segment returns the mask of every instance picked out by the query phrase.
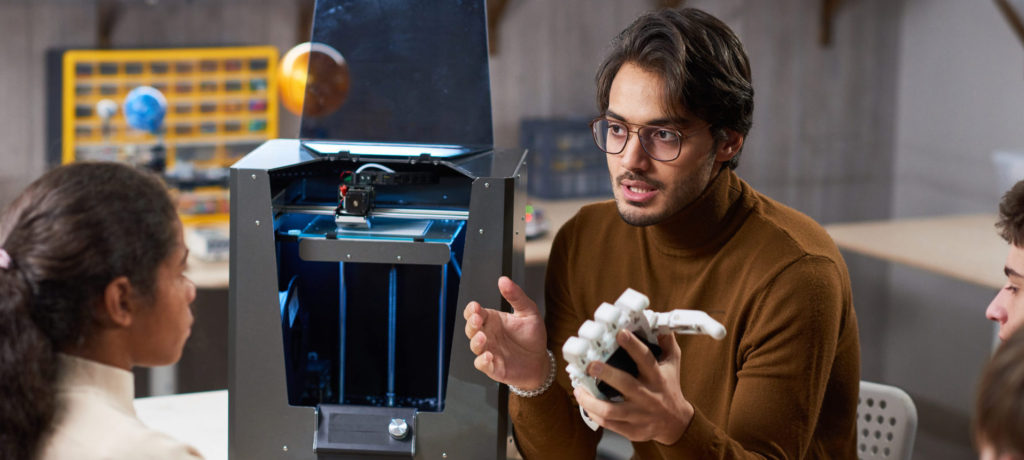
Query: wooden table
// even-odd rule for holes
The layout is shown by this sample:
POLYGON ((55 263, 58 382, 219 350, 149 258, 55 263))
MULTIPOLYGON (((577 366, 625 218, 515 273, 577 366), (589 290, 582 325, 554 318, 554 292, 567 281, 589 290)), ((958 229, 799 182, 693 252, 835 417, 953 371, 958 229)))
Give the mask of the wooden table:
POLYGON ((178 440, 196 447, 207 460, 228 460, 227 432, 228 422, 228 390, 222 390, 205 392, 139 398, 134 401, 137 415, 149 428, 165 433, 178 440))
POLYGON ((548 232, 539 238, 528 240, 525 247, 525 265, 542 265, 546 264, 552 245, 554 237, 560 227, 576 213, 579 208, 586 204, 597 202, 604 198, 590 198, 559 200, 549 200, 530 198, 528 203, 542 211, 548 224, 548 232))
POLYGON ((186 274, 193 282, 197 288, 204 289, 227 289, 229 286, 229 265, 228 261, 219 261, 213 262, 200 260, 194 256, 190 256, 188 262, 188 267, 186 274))
POLYGON ((1009 245, 998 235, 994 225, 998 217, 990 214, 975 214, 833 224, 824 227, 840 248, 894 262, 983 286, 998 289, 1004 285, 1006 280, 1003 270, 1009 245))

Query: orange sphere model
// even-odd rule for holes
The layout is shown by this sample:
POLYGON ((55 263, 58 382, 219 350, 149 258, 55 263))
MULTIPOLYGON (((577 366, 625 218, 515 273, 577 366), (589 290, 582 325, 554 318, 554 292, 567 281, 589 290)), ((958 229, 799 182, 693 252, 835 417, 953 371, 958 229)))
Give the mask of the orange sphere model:
POLYGON ((283 106, 295 115, 317 117, 332 113, 344 103, 350 88, 350 78, 348 65, 341 53, 327 44, 316 42, 306 42, 295 46, 282 57, 279 67, 279 86, 283 106))

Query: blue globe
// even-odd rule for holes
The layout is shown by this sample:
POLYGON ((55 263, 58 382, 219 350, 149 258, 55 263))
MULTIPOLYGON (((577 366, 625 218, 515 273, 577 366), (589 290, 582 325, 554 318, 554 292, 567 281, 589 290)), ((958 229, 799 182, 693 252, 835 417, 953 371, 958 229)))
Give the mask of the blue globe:
POLYGON ((129 126, 136 129, 158 134, 161 129, 167 106, 166 99, 160 91, 150 86, 139 86, 130 91, 126 97, 123 106, 124 115, 129 126))

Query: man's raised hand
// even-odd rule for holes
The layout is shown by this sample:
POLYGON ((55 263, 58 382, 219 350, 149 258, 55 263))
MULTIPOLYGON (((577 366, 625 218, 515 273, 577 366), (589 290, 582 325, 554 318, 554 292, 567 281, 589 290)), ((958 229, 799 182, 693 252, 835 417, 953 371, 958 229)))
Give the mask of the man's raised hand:
POLYGON ((490 308, 485 308, 475 301, 470 302, 463 311, 466 322, 465 334, 470 340, 470 349, 476 355, 474 366, 493 380, 527 390, 541 387, 550 371, 546 348, 546 332, 543 320, 534 301, 515 283, 507 277, 502 276, 498 281, 499 292, 512 307, 513 312, 509 313, 490 308))

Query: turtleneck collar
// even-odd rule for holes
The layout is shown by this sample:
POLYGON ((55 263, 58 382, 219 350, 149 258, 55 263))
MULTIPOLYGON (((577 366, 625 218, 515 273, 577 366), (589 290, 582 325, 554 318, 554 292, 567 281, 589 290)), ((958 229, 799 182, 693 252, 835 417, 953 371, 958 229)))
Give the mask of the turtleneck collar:
POLYGON ((71 392, 86 391, 101 395, 106 398, 121 411, 128 415, 135 416, 133 401, 134 397, 134 375, 129 371, 90 360, 62 353, 58 353, 58 358, 60 373, 60 382, 59 387, 61 391, 71 392))
POLYGON ((675 214, 656 224, 645 227, 644 231, 659 250, 671 255, 692 255, 715 249, 731 237, 742 223, 752 204, 740 199, 748 187, 730 168, 723 167, 698 198, 675 214))

